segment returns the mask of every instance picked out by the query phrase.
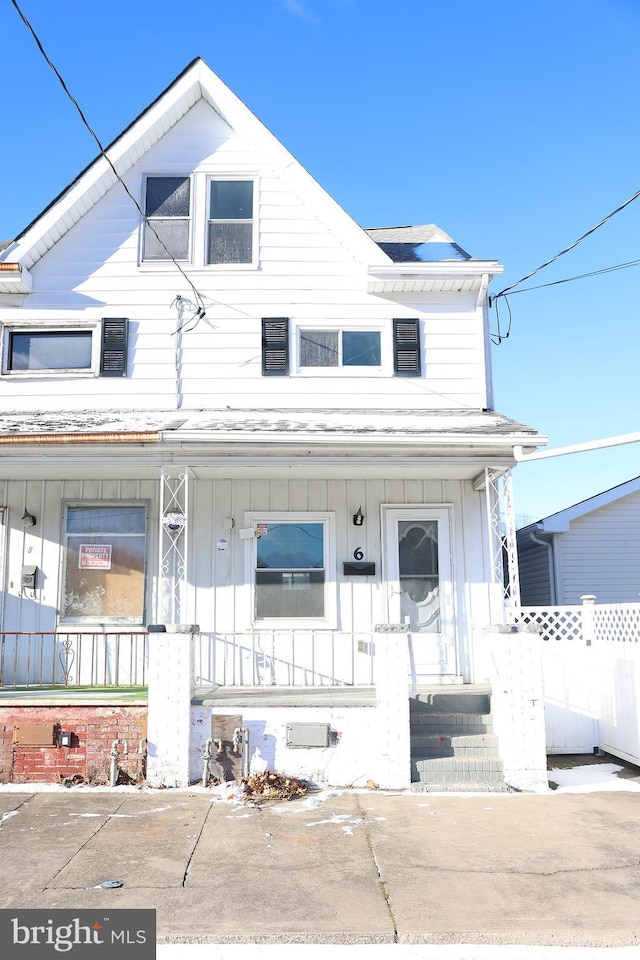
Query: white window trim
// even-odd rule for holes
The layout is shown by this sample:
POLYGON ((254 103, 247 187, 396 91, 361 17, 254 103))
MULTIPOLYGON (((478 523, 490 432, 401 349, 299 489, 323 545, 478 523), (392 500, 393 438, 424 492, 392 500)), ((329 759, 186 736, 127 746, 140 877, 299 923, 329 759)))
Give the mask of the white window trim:
POLYGON ((34 318, 17 321, 5 321, 2 325, 2 342, 0 347, 2 358, 2 377, 20 379, 48 379, 52 377, 63 377, 94 378, 99 376, 100 368, 101 333, 101 320, 91 322, 35 320, 34 318), (45 333, 49 334, 75 332, 90 332, 92 336, 91 355, 91 368, 55 368, 39 370, 13 370, 9 368, 9 357, 11 334, 45 333))
POLYGON ((388 323, 383 322, 347 321, 325 321, 315 322, 306 320, 293 322, 293 355, 294 359, 293 370, 294 375, 305 377, 324 377, 357 378, 377 376, 393 377, 393 361, 391 337, 388 323), (376 332, 380 334, 381 362, 380 366, 355 366, 305 367, 300 364, 301 344, 301 334, 309 331, 336 332, 376 332))
POLYGON ((125 628, 126 632, 144 631, 144 627, 148 605, 149 578, 148 574, 149 540, 149 502, 145 500, 92 500, 63 500, 62 507, 61 543, 60 548, 61 562, 58 588, 57 629, 61 632, 78 632, 78 627, 89 628, 83 632, 100 632, 100 626, 117 626, 125 628), (70 508, 89 508, 144 507, 145 511, 143 582, 143 610, 140 618, 122 617, 62 617, 66 582, 66 560, 68 536, 66 526, 67 513, 70 508))
POLYGON ((244 522, 246 528, 252 528, 256 530, 259 523, 296 522, 323 523, 325 530, 325 582, 324 586, 325 616, 321 618, 273 618, 257 619, 255 615, 255 576, 257 557, 256 537, 246 540, 245 567, 245 583, 251 585, 250 612, 250 622, 255 629, 262 629, 266 631, 270 629, 337 629, 338 612, 337 607, 336 516, 334 512, 300 511, 253 511, 245 513, 244 522))
MULTIPOLYGON (((177 259, 178 263, 186 265, 195 271, 212 272, 255 272, 259 267, 259 196, 260 184, 258 174, 254 172, 228 173, 224 171, 199 170, 190 173, 174 168, 166 170, 156 169, 143 172, 140 177, 139 190, 141 209, 145 210, 147 179, 157 177, 180 177, 189 178, 191 183, 190 198, 189 257, 185 260, 177 259), (214 180, 252 181, 253 185, 253 212, 252 261, 247 263, 215 264, 207 264, 209 183, 214 180)), ((173 262, 170 258, 144 260, 145 227, 145 220, 141 217, 140 222, 138 242, 138 270, 149 273, 166 272, 173 262)))

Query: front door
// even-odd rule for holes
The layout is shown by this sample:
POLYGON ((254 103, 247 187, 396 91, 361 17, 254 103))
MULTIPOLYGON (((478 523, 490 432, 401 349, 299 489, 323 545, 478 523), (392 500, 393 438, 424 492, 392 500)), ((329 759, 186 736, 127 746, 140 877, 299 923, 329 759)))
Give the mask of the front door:
POLYGON ((446 508, 385 508, 386 557, 390 623, 408 625, 412 668, 417 682, 427 683, 457 677, 458 663, 454 611, 454 593, 450 539, 450 511, 446 508))

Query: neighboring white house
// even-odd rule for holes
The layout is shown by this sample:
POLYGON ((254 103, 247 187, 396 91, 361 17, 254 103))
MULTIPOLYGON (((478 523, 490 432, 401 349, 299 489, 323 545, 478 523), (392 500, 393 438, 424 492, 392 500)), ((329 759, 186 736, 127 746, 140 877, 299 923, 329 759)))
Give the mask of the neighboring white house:
POLYGON ((466 684, 483 678, 483 630, 504 614, 495 490, 514 463, 514 446, 532 449, 543 442, 535 431, 493 410, 487 289, 502 267, 494 260, 473 259, 435 225, 363 230, 338 206, 199 58, 107 148, 87 169, 0 255, 1 374, 0 497, 3 509, 3 631, 69 633, 142 632, 146 624, 198 624, 197 680, 200 685, 364 685, 372 683, 376 637, 410 630, 413 675, 416 682, 466 684))
POLYGON ((521 599, 523 606, 578 604, 583 595, 595 595, 598 603, 638 602, 640 595, 640 477, 636 477, 518 530, 517 535, 521 599))

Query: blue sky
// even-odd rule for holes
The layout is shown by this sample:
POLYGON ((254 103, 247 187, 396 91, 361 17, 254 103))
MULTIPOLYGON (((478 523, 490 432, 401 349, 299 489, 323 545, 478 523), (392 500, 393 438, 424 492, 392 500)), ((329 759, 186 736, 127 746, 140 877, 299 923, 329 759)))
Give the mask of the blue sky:
MULTIPOLYGON (((103 143, 110 141, 196 56, 201 56, 355 219, 364 227, 436 222, 476 258, 497 258, 506 268, 493 293, 515 281, 568 245, 640 189, 638 94, 640 87, 640 3, 636 0, 546 0, 526 4, 513 0, 438 0, 181 0, 110 0, 109 4, 72 0, 18 0, 103 143)), ((496 409, 537 428, 553 448, 638 430, 638 301, 640 265, 589 279, 512 296, 512 335, 493 351, 496 409)), ((96 155, 96 147, 9 1, 0 3, 0 62, 3 66, 3 135, 0 139, 0 171, 4 188, 0 209, 0 238, 11 239, 96 155)), ((640 474, 640 444, 523 465, 513 473, 519 522, 545 515, 640 474)), ((640 258, 640 199, 526 286, 581 274, 640 258)))

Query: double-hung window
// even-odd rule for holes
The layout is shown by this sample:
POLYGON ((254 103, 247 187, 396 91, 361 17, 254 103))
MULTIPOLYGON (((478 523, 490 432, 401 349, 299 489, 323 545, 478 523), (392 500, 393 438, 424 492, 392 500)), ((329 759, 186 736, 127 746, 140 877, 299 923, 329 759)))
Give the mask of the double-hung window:
POLYGON ((252 180, 212 179, 209 183, 207 232, 207 264, 249 264, 253 263, 254 199, 254 185, 252 180))
POLYGON ((147 176, 145 184, 145 219, 143 260, 188 260, 190 255, 191 193, 191 181, 189 177, 181 176, 147 176))
POLYGON ((201 171, 188 175, 147 175, 143 185, 144 220, 141 259, 146 264, 170 260, 186 261, 197 267, 206 266, 253 265, 256 261, 257 242, 256 187, 254 179, 240 179, 227 176, 209 176, 201 171))
POLYGON ((335 626, 335 580, 334 529, 333 514, 254 514, 251 519, 257 535, 253 543, 254 622, 283 621, 308 622, 323 626, 335 626))
POLYGON ((65 513, 65 554, 61 619, 62 623, 124 623, 139 624, 144 622, 146 525, 146 506, 141 503, 113 503, 68 504, 65 513))

